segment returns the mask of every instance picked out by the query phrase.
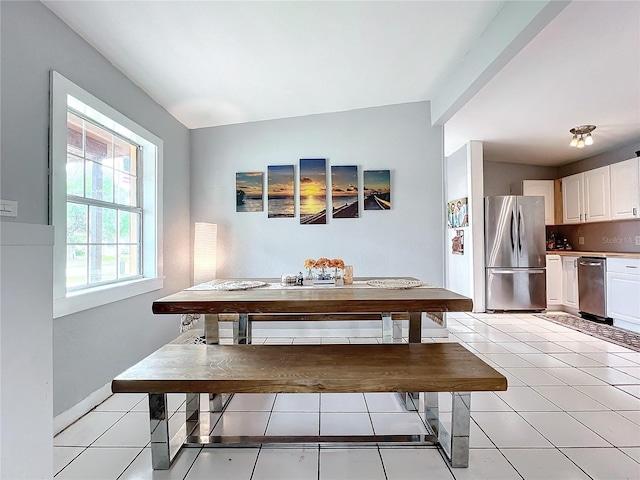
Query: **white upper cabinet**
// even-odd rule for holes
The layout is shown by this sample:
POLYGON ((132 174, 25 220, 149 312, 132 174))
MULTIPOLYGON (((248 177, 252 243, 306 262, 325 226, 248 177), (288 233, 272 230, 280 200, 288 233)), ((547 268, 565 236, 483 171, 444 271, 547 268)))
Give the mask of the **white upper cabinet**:
POLYGON ((610 201, 610 175, 609 166, 606 166, 584 172, 584 220, 587 222, 593 222, 606 221, 611 219, 610 201))
POLYGON ((584 174, 580 173, 562 178, 563 213, 563 224, 579 223, 583 221, 583 180, 584 174))
POLYGON ((563 212, 563 223, 568 224, 586 222, 595 222, 611 220, 610 175, 609 166, 594 169, 562 178, 563 212))
POLYGON ((625 161, 610 165, 611 189, 610 193, 611 203, 611 219, 616 220, 620 219, 639 218, 640 214, 640 158, 634 158, 625 161))
POLYGON ((545 225, 554 225, 554 180, 523 180, 523 196, 544 196, 545 212, 545 225))

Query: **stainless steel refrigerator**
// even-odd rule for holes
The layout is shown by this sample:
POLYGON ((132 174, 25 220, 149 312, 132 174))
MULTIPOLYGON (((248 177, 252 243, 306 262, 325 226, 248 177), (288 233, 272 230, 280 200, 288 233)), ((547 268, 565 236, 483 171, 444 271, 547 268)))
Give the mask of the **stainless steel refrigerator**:
POLYGON ((486 309, 491 311, 516 310, 546 310, 546 241, 544 197, 530 196, 498 196, 485 198, 485 262, 486 284, 486 309))

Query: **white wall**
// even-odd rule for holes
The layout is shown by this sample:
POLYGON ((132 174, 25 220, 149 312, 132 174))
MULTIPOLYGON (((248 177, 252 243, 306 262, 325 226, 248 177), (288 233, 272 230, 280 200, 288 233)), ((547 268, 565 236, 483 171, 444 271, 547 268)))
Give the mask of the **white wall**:
POLYGON ((475 312, 484 312, 484 234, 482 146, 482 142, 472 141, 445 159, 445 197, 447 202, 466 197, 468 202, 469 226, 460 228, 464 235, 464 255, 452 254, 452 241, 456 233, 456 228, 447 229, 445 234, 446 288, 472 298, 475 312))
POLYGON ((53 477, 53 400, 52 396, 53 368, 52 324, 53 294, 52 286, 53 226, 6 223, 0 224, 0 310, 1 326, 0 349, 0 440, 1 448, 0 478, 15 480, 49 479, 53 477))
POLYGON ((343 258, 347 264, 353 264, 355 276, 413 276, 441 285, 443 281, 442 127, 431 127, 428 101, 335 113, 202 129, 191 131, 192 161, 192 220, 218 223, 218 277, 261 276, 277 277, 283 273, 300 271, 305 258, 322 256, 343 258), (268 218, 266 210, 260 213, 235 213, 235 172, 266 171, 268 165, 294 164, 297 178, 300 158, 326 158, 329 167, 333 165, 358 165, 361 187, 363 169, 391 169, 392 207, 391 211, 361 211, 358 219, 328 219, 327 225, 299 225, 299 209, 294 219, 268 218))
MULTIPOLYGON (((64 317, 49 320, 53 326, 54 414, 58 414, 74 406, 137 361, 178 335, 179 319, 175 315, 154 316, 151 311, 152 300, 184 288, 190 284, 189 260, 190 256, 189 131, 39 2, 2 2, 0 6, 1 36, 1 157, 0 184, 3 199, 19 201, 18 218, 1 217, 2 223, 14 221, 44 225, 48 224, 48 135, 49 113, 49 70, 55 70, 164 140, 164 272, 166 278, 162 290, 64 317)), ((51 266, 43 265, 30 271, 34 278, 48 273, 51 266)), ((22 346, 35 354, 36 348, 26 339, 22 346)), ((2 317, 2 329, 7 320, 2 317)))

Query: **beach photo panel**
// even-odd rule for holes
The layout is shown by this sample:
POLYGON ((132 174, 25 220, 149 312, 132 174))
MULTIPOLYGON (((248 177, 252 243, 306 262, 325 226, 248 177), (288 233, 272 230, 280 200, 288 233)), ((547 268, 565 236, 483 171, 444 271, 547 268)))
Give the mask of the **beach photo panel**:
POLYGON ((240 172, 236 174, 236 212, 263 212, 263 172, 240 172))
POLYGON ((300 159, 299 175, 300 179, 299 193, 300 201, 300 224, 327 224, 327 189, 326 166, 326 159, 300 159))
POLYGON ((267 166, 267 202, 268 218, 292 218, 295 216, 294 165, 280 165, 276 166, 267 166))
POLYGON ((331 190, 332 218, 359 218, 358 188, 358 166, 331 166, 331 190))
POLYGON ((391 209, 390 182, 390 170, 365 170, 363 175, 364 191, 364 210, 387 210, 391 209))

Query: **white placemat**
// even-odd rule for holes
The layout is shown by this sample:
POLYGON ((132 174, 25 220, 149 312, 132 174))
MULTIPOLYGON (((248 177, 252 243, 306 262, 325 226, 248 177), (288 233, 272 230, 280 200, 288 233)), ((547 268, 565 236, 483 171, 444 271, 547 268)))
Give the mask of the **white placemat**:
POLYGON ((366 281, 354 281, 352 285, 335 286, 331 285, 297 286, 292 285, 288 286, 277 283, 228 281, 201 283, 185 290, 239 290, 251 288, 257 288, 275 290, 288 290, 311 289, 338 289, 361 288, 442 288, 440 286, 418 281, 412 281, 401 279, 379 279, 379 281, 398 280, 405 282, 415 282, 419 283, 410 287, 405 286, 401 287, 376 287, 369 284, 374 280, 366 281), (242 288, 226 288, 224 284, 230 283, 255 283, 259 285, 242 288))
POLYGON ((416 280, 400 279, 375 279, 367 281, 367 284, 371 286, 376 288, 391 289, 403 289, 414 288, 422 286, 422 282, 416 280))
POLYGON ((266 282, 258 281, 233 281, 223 281, 215 283, 210 282, 201 284, 191 287, 185 290, 221 290, 228 291, 241 290, 245 290, 267 286, 268 285, 266 282))

